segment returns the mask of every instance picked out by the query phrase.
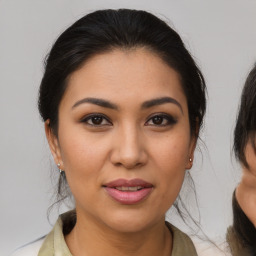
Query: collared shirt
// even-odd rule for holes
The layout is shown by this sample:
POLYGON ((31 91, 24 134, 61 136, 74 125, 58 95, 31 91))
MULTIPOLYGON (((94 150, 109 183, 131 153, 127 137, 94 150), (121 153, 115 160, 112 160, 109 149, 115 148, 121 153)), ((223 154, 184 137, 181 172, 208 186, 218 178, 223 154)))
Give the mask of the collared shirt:
MULTIPOLYGON (((72 256, 66 243, 64 238, 63 229, 66 223, 70 221, 70 217, 73 213, 71 211, 60 216, 55 225, 53 229, 46 237, 39 251, 38 256, 72 256)), ((173 235, 173 247, 171 256, 197 256, 197 254, 193 243, 189 237, 181 231, 172 225, 170 223, 166 222, 167 227, 169 228, 173 235)))

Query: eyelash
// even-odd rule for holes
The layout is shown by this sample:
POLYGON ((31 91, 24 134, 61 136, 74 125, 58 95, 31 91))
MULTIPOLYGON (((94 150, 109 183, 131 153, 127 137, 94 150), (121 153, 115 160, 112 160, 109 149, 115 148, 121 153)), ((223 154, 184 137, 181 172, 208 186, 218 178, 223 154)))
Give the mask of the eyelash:
MULTIPOLYGON (((164 127, 173 125, 177 123, 177 121, 173 116, 161 113, 160 113, 152 115, 146 122, 145 125, 147 126, 151 126, 164 127), (163 122, 165 119, 166 123, 164 124, 153 124, 155 123, 150 124, 150 121, 153 121, 154 118, 160 118, 160 122, 161 120, 163 122)), ((83 123, 85 123, 90 126, 98 127, 107 126, 111 126, 112 124, 112 123, 105 115, 98 113, 94 113, 96 114, 91 114, 87 116, 80 121, 83 123), (102 121, 98 124, 93 123, 92 119, 94 118, 100 118, 100 121, 102 121), (104 122, 108 122, 104 124, 101 123, 104 122), (91 123, 88 122, 92 121, 91 122, 91 123)), ((93 121, 97 121, 96 119, 93 121)), ((156 119, 155 121, 157 121, 156 119)))
POLYGON ((103 114, 99 114, 95 113, 96 114, 91 114, 87 116, 80 121, 83 123, 85 123, 90 126, 100 127, 103 126, 108 126, 112 125, 112 124, 108 118, 104 115, 103 114), (90 119, 92 121, 93 118, 100 118, 105 121, 107 121, 107 124, 94 124, 92 123, 93 122, 89 123, 90 119))
POLYGON ((164 127, 173 125, 177 123, 177 121, 173 116, 161 113, 157 113, 159 114, 154 114, 154 115, 150 117, 146 123, 147 126, 151 126, 164 127), (149 121, 151 121, 155 118, 161 118, 163 122, 165 119, 166 123, 164 124, 149 124, 149 121))

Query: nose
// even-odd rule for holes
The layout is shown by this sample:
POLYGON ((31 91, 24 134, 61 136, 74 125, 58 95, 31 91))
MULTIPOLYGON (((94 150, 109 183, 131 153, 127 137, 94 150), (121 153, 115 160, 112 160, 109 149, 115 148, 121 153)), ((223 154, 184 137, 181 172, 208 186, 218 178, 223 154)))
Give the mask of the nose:
POLYGON ((145 142, 142 135, 139 131, 139 129, 126 127, 115 134, 112 153, 111 154, 111 162, 116 166, 122 166, 127 169, 133 169, 145 165, 148 159, 145 142))

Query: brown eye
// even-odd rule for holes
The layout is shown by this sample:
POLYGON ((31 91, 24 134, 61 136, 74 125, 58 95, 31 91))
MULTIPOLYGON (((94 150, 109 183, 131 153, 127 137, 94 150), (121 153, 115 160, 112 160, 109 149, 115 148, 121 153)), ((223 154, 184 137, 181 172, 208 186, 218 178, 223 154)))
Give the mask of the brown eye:
POLYGON ((88 124, 86 125, 95 126, 104 126, 111 125, 111 123, 104 115, 98 114, 91 114, 93 115, 86 116, 81 122, 88 124))
POLYGON ((161 116, 154 116, 152 119, 152 123, 156 125, 161 125, 163 123, 163 119, 165 119, 161 116))
POLYGON ((96 117, 91 117, 91 120, 92 124, 96 125, 100 125, 102 123, 103 119, 103 117, 99 116, 94 116, 96 117))
POLYGON ((159 115, 155 115, 149 119, 146 123, 146 125, 151 126, 164 126, 173 125, 178 121, 171 116, 166 114, 157 114, 159 115))

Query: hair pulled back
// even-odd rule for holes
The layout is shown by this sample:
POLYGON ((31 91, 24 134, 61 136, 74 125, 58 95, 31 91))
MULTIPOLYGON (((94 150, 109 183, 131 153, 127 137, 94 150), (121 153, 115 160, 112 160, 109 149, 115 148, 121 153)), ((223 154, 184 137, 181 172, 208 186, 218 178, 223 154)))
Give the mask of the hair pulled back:
POLYGON ((61 34, 53 46, 48 56, 45 61, 45 71, 41 82, 39 94, 38 106, 41 117, 45 121, 49 118, 51 127, 57 136, 58 128, 58 110, 60 102, 68 85, 68 79, 71 74, 78 69, 90 58, 98 54, 110 51, 114 49, 131 49, 139 47, 145 47, 155 53, 180 75, 181 83, 187 100, 191 132, 197 136, 201 126, 205 112, 206 105, 205 92, 205 84, 203 76, 189 53, 185 47, 179 35, 163 21, 146 11, 123 9, 117 10, 102 10, 91 13, 81 18, 61 34))
MULTIPOLYGON (((58 112, 60 103, 67 87, 69 78, 73 72, 77 70, 87 61, 94 56, 117 49, 126 50, 130 50, 138 48, 145 48, 153 53, 158 55, 164 62, 176 71, 179 75, 182 87, 187 100, 191 134, 198 137, 200 129, 202 125, 206 107, 206 99, 205 95, 206 88, 203 76, 190 54, 185 47, 179 35, 163 21, 155 16, 145 11, 124 9, 117 10, 102 10, 91 13, 81 18, 61 34, 54 44, 50 52, 45 61, 45 71, 40 86, 38 104, 39 111, 43 121, 50 120, 50 126, 57 137, 58 133, 58 112)), ((67 198, 72 197, 64 172, 61 173, 57 187, 56 202, 52 206, 63 201, 67 198)), ((198 227, 197 221, 191 216, 180 196, 179 195, 174 205, 177 212, 186 224, 186 219, 190 219, 198 227)), ((189 186, 192 190, 192 194, 196 194, 193 181, 188 171, 187 176, 190 182, 189 186)))

